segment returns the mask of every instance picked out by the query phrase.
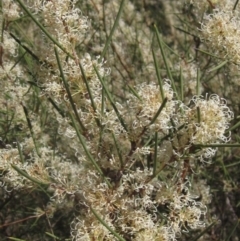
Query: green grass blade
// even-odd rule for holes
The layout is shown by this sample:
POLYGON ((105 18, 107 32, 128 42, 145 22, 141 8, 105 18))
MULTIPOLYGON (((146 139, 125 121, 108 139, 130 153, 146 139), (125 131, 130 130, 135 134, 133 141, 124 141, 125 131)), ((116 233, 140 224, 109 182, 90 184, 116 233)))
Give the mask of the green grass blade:
POLYGON ((182 68, 180 65, 180 100, 183 101, 184 99, 184 82, 182 72, 182 68))
POLYGON ((165 97, 162 103, 157 112, 149 124, 150 125, 154 123, 157 118, 158 117, 165 106, 166 104, 168 99, 166 98, 165 97))
POLYGON ((87 148, 85 143, 84 138, 80 133, 75 121, 71 113, 69 113, 71 119, 77 135, 80 142, 83 147, 84 150, 88 158, 95 168, 103 178, 110 188, 111 186, 111 185, 107 178, 104 175, 101 169, 94 159, 91 154, 87 148))
POLYGON ((160 48, 164 63, 167 71, 167 75, 168 77, 171 81, 172 86, 177 98, 178 99, 179 99, 177 91, 172 74, 170 70, 170 69, 167 59, 164 48, 162 41, 162 39, 157 28, 155 24, 154 25, 154 29, 156 34, 159 47, 160 48))
POLYGON ((154 61, 154 64, 157 76, 158 82, 160 89, 162 99, 164 99, 164 95, 162 79, 159 71, 159 67, 157 62, 155 53, 152 47, 152 53, 154 61))
POLYGON ((236 1, 234 5, 233 10, 235 10, 239 2, 239 0, 236 0, 236 1))
POLYGON ((121 14, 122 13, 125 0, 122 0, 121 4, 120 5, 119 10, 117 14, 116 18, 114 22, 114 24, 108 37, 101 55, 101 59, 104 58, 105 55, 108 47, 112 39, 112 37, 114 33, 114 31, 115 31, 119 21, 121 14))
POLYGON ((240 161, 232 163, 224 166, 226 167, 226 168, 235 166, 239 166, 240 165, 240 161))
POLYGON ((230 241, 230 239, 239 225, 239 219, 238 219, 231 232, 226 241, 230 241))
POLYGON ((136 98, 138 98, 141 102, 142 99, 141 98, 135 90, 134 88, 129 85, 128 84, 129 90, 136 98))
MULTIPOLYGON (((91 90, 87 79, 85 73, 84 69, 80 62, 79 61, 79 66, 82 74, 85 85, 86 85, 89 96, 90 97, 91 105, 95 113, 96 113, 96 105, 95 105, 91 90)), ((97 124, 100 128, 101 125, 99 120, 95 118, 97 124)))
POLYGON ((111 104, 113 108, 116 113, 119 120, 121 124, 125 130, 126 131, 127 131, 127 127, 117 108, 112 98, 110 93, 109 92, 107 87, 104 81, 100 75, 95 65, 93 65, 95 71, 100 81, 107 96, 107 97, 111 104))
POLYGON ((208 71, 208 72, 212 72, 217 70, 221 68, 229 62, 229 60, 226 60, 224 61, 217 66, 209 70, 208 71))
POLYGON ((51 237, 56 240, 62 240, 60 238, 48 232, 45 232, 45 234, 51 237))
POLYGON ((31 137, 32 137, 36 152, 39 157, 41 156, 39 151, 35 137, 32 126, 28 113, 28 110, 26 106, 22 103, 20 104, 22 105, 24 112, 25 116, 27 121, 28 127, 30 131, 31 137))
POLYGON ((240 126, 240 121, 233 126, 226 131, 229 132, 230 132, 236 129, 240 126))
POLYGON ((153 168, 153 176, 157 175, 156 174, 157 162, 157 157, 158 143, 158 132, 155 132, 155 140, 154 153, 153 168))
POLYGON ((17 147, 19 154, 21 162, 24 163, 24 160, 22 150, 20 145, 18 141, 17 142, 17 147))
POLYGON ((197 80, 196 91, 197 95, 198 95, 202 94, 200 92, 200 84, 201 86, 200 79, 201 75, 200 74, 200 70, 201 69, 197 68, 197 80))
POLYGON ((108 225, 107 224, 97 213, 91 206, 90 208, 91 210, 94 215, 101 224, 105 227, 117 238, 119 239, 117 240, 123 241, 127 241, 118 234, 108 225))
POLYGON ((42 182, 35 178, 28 175, 28 173, 23 170, 20 169, 20 168, 13 164, 11 164, 12 168, 16 171, 21 175, 28 179, 34 183, 39 184, 37 185, 41 185, 46 187, 51 183, 48 183, 42 182))
POLYGON ((65 78, 65 76, 63 72, 62 66, 59 58, 58 52, 56 47, 54 46, 55 55, 56 57, 58 66, 60 71, 60 75, 64 84, 65 89, 66 89, 69 100, 75 115, 77 119, 79 124, 80 124, 81 129, 82 133, 84 131, 86 131, 86 129, 81 121, 79 116, 75 105, 69 88, 67 81, 65 78))
POLYGON ((121 155, 119 147, 115 136, 113 132, 112 133, 112 137, 113 137, 116 148, 118 155, 121 165, 122 168, 124 165, 122 155, 121 155))
POLYGON ((57 111, 63 118, 67 116, 66 115, 62 109, 58 107, 58 106, 51 97, 46 98, 48 99, 48 100, 57 111))
POLYGON ((18 241, 27 241, 25 240, 12 237, 8 237, 9 240, 18 241))
POLYGON ((197 120, 200 125, 201 119, 201 114, 199 106, 197 108, 197 120))
POLYGON ((211 229, 216 223, 215 222, 211 224, 198 235, 197 237, 193 238, 193 240, 191 241, 196 241, 211 229))
POLYGON ((56 45, 64 52, 68 55, 70 56, 70 55, 62 45, 54 38, 52 36, 34 16, 23 3, 21 0, 16 0, 24 11, 29 15, 29 16, 37 25, 46 35, 52 42, 56 45))

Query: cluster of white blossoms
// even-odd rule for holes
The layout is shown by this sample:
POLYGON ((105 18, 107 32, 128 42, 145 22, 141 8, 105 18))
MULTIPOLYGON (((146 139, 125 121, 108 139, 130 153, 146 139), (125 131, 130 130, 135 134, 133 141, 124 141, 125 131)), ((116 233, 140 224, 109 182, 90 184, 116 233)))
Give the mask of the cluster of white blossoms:
MULTIPOLYGON (((81 15, 80 9, 75 7, 77 0, 71 1, 51 1, 45 0, 43 1, 35 1, 28 3, 29 8, 34 10, 35 13, 41 13, 41 17, 43 18, 43 23, 46 27, 46 28, 65 49, 67 51, 71 54, 73 50, 74 52, 75 47, 79 45, 83 39, 83 37, 88 27, 88 22, 87 18, 81 15)), ((40 54, 48 56, 51 60, 53 49, 51 48, 48 50, 51 52, 41 53, 40 54)))
POLYGON ((20 9, 18 5, 11 0, 7 0, 2 2, 3 6, 2 6, 4 10, 3 15, 4 13, 4 19, 8 22, 12 21, 18 18, 19 16, 20 18, 20 9))
POLYGON ((136 138, 140 138, 136 134, 140 135, 143 130, 147 126, 154 131, 158 131, 160 130, 167 134, 169 128, 171 128, 169 125, 170 119, 174 117, 174 109, 176 105, 177 101, 174 100, 174 94, 170 84, 168 81, 165 81, 164 86, 163 84, 164 98, 161 94, 159 85, 154 84, 150 84, 144 83, 140 85, 136 86, 137 97, 133 94, 129 97, 128 104, 130 110, 129 117, 129 122, 132 123, 131 129, 133 133, 135 133, 136 138), (155 121, 151 124, 152 119, 159 109, 163 103, 165 97, 167 98, 167 102, 160 114, 155 121))
MULTIPOLYGON (((178 99, 172 88, 172 82, 166 79, 161 88, 155 83, 136 84, 123 102, 118 104, 102 84, 110 73, 105 67, 106 63, 98 57, 94 58, 87 54, 79 57, 77 51, 88 25, 87 20, 76 6, 77 1, 47 1, 25 1, 49 32, 60 44, 66 52, 59 50, 60 67, 54 51, 54 45, 46 36, 40 40, 44 45, 32 50, 38 52, 40 63, 33 91, 27 89, 28 85, 15 70, 19 67, 24 78, 32 80, 33 74, 22 70, 20 63, 10 69, 9 74, 4 73, 6 64, 17 60, 13 57, 18 51, 18 46, 11 40, 9 35, 3 31, 3 41, 1 45, 5 52, 0 74, 4 82, 4 89, 8 95, 10 106, 18 114, 12 116, 12 122, 22 125, 25 131, 9 144, 0 148, 0 177, 5 188, 11 187, 20 193, 24 188, 34 190, 40 187, 49 198, 47 206, 53 215, 55 211, 60 210, 72 221, 69 235, 74 241, 103 240, 107 241, 120 240, 146 241, 150 240, 167 241, 175 241, 185 232, 202 228, 206 223, 204 219, 209 201, 209 189, 205 189, 205 198, 201 201, 196 201, 196 196, 192 193, 191 186, 186 180, 192 174, 190 162, 212 156, 215 150, 203 148, 199 154, 193 145, 201 144, 224 143, 230 140, 226 133, 233 115, 222 98, 214 94, 208 97, 194 96, 188 105, 178 99), (65 76, 60 76, 61 66, 65 76), (53 119, 55 126, 50 126, 53 119), (35 106, 31 100, 37 101, 35 106), (33 94, 28 96, 28 91, 33 94), (52 102, 47 102, 51 98, 52 102)), ((6 106, 5 97, 1 96, 1 107, 6 106)), ((42 216, 40 207, 36 207, 37 212, 42 216)), ((11 5, 3 5, 9 12, 11 5)), ((18 8, 13 4, 13 11, 18 8)), ((119 25, 125 28, 125 23, 119 25)))
POLYGON ((83 201, 88 210, 84 215, 84 220, 79 217, 73 221, 73 234, 78 241, 83 240, 93 240, 100 237, 107 240, 118 240, 108 229, 96 221, 94 214, 90 212, 91 207, 98 213, 107 225, 125 237, 125 239, 138 240, 176 240, 176 234, 180 232, 182 225, 187 222, 190 228, 198 227, 203 224, 200 217, 205 211, 204 207, 199 208, 202 204, 196 202, 187 195, 179 194, 171 188, 166 188, 166 185, 156 180, 152 182, 146 182, 152 175, 151 170, 143 170, 137 169, 122 176, 122 180, 114 192, 105 184, 97 185, 92 192, 85 192, 83 201), (161 215, 165 216, 165 221, 162 219, 157 210, 165 206, 163 205, 169 205, 172 214, 168 215, 168 210, 162 211, 161 215), (162 197, 162 193, 166 194, 167 189, 170 196, 166 196, 162 197), (178 213, 179 218, 175 217, 178 213))
POLYGON ((193 123, 189 122, 188 129, 191 130, 191 142, 195 144, 203 144, 214 143, 218 141, 228 142, 230 138, 225 136, 225 132, 229 127, 229 123, 232 118, 233 120, 233 114, 231 110, 226 106, 226 102, 224 99, 220 99, 220 97, 216 95, 211 95, 207 100, 202 98, 201 96, 195 96, 192 100, 194 105, 188 113, 188 117, 190 121, 194 119, 196 120, 193 123), (197 121, 197 109, 199 109, 199 121, 197 121))
POLYGON ((212 13, 205 13, 201 24, 202 37, 205 42, 207 46, 214 49, 214 55, 215 55, 225 60, 228 60, 233 63, 238 65, 240 62, 240 51, 239 53, 240 45, 239 41, 240 33, 240 29, 239 31, 240 23, 239 9, 233 10, 234 4, 233 0, 232 2, 226 1, 226 3, 222 5, 217 5, 212 11, 212 13))

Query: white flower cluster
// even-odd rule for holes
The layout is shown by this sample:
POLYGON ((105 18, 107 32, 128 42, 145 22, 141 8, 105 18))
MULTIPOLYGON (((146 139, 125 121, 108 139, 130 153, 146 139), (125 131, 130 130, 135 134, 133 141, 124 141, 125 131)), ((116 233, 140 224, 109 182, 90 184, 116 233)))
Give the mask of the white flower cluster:
POLYGON ((204 18, 201 24, 202 37, 208 46, 214 48, 214 54, 235 64, 239 65, 240 61, 240 53, 239 51, 240 47, 239 43, 240 31, 239 29, 240 25, 239 10, 232 11, 233 5, 229 10, 229 4, 227 4, 227 9, 224 4, 224 6, 214 9, 211 14, 204 13, 204 18))
POLYGON ((225 142, 229 142, 230 138, 225 136, 225 132, 229 127, 229 123, 232 118, 233 120, 233 114, 231 110, 226 106, 226 102, 224 99, 220 99, 220 97, 216 95, 211 95, 208 100, 204 99, 200 96, 196 96, 191 100, 194 104, 193 108, 187 113, 189 120, 192 121, 195 117, 195 123, 189 123, 188 128, 191 132, 191 142, 195 144, 203 144, 214 143, 220 141, 225 142), (200 120, 198 124, 196 118, 197 110, 198 108, 200 112, 199 116, 200 120))
POLYGON ((140 85, 136 86, 137 96, 131 94, 128 101, 128 105, 130 109, 130 112, 128 116, 130 128, 130 134, 132 139, 138 139, 143 131, 147 126, 153 132, 157 131, 161 131, 168 134, 168 130, 171 129, 171 125, 169 125, 171 118, 174 118, 174 109, 176 105, 177 101, 174 100, 174 94, 172 89, 168 81, 165 81, 163 87, 165 98, 167 98, 167 102, 160 114, 155 121, 151 124, 152 120, 162 104, 164 99, 161 95, 160 88, 157 84, 150 84, 144 83, 140 85))
POLYGON ((2 2, 3 7, 2 9, 4 10, 3 13, 5 20, 8 22, 12 21, 20 17, 20 9, 18 5, 11 0, 6 0, 2 2))
POLYGON ((70 2, 65 0, 51 1, 46 0, 42 1, 35 1, 28 6, 35 9, 34 10, 42 15, 45 24, 48 31, 56 37, 56 39, 67 51, 72 52, 74 49, 82 40, 85 32, 88 27, 88 22, 87 18, 81 15, 80 9, 75 7, 77 1, 75 0, 70 2))

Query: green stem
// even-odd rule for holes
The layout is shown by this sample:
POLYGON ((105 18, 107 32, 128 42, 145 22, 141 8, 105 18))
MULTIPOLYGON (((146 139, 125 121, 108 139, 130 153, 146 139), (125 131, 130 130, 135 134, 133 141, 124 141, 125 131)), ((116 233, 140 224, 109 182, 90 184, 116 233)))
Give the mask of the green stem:
POLYGON ((157 112, 149 124, 150 125, 154 123, 157 118, 158 117, 165 106, 167 102, 167 100, 169 99, 165 98, 162 103, 157 112))
POLYGON ((115 136, 113 132, 112 133, 112 134, 116 148, 118 155, 121 165, 121 169, 124 165, 123 162, 123 160, 119 147, 115 136))
POLYGON ((50 183, 46 183, 42 182, 35 178, 31 177, 28 173, 21 169, 17 166, 13 164, 11 164, 12 168, 16 171, 21 175, 28 179, 34 183, 39 184, 37 185, 42 185, 47 187, 49 184, 50 183))
POLYGON ((93 65, 95 71, 98 77, 98 79, 99 79, 106 94, 108 99, 110 102, 119 120, 121 124, 125 130, 126 131, 127 131, 127 127, 116 106, 110 94, 104 81, 100 75, 95 65, 93 65))
MULTIPOLYGON (((79 66, 82 74, 85 85, 86 85, 89 96, 91 103, 91 105, 94 111, 95 114, 96 112, 96 107, 92 94, 91 89, 89 85, 89 83, 85 74, 84 68, 83 67, 81 63, 79 61, 79 66)), ((101 125, 99 119, 95 118, 95 120, 99 128, 101 125)))
POLYGON ((104 58, 105 55, 108 47, 111 41, 114 31, 115 31, 119 21, 121 13, 122 13, 125 0, 121 0, 123 1, 121 2, 117 16, 114 22, 114 24, 112 28, 109 36, 108 37, 103 50, 101 55, 101 59, 104 58))
POLYGON ((96 169, 100 174, 103 178, 109 187, 111 187, 111 185, 107 178, 104 175, 101 169, 92 156, 87 148, 83 137, 80 133, 75 121, 71 113, 69 113, 74 127, 77 134, 79 140, 82 145, 85 152, 88 158, 96 169))
POLYGON ((154 61, 154 64, 157 76, 158 82, 160 89, 162 99, 164 99, 164 93, 163 89, 161 76, 159 71, 159 67, 157 62, 155 53, 152 47, 152 53, 154 61))
POLYGON ((154 23, 154 28, 157 38, 158 42, 161 52, 163 59, 167 72, 168 77, 171 81, 172 86, 177 98, 178 99, 179 99, 176 87, 171 73, 167 59, 165 53, 162 41, 162 39, 157 28, 155 24, 154 23))
POLYGON ((184 88, 183 77, 182 72, 182 68, 180 65, 180 94, 181 96, 180 97, 182 102, 184 99, 184 88))
POLYGON ((24 104, 22 102, 21 104, 23 108, 24 112, 27 122, 29 130, 30 130, 31 136, 32 137, 36 152, 39 157, 41 156, 39 150, 36 140, 33 130, 31 122, 28 114, 28 110, 24 104))
POLYGON ((21 0, 16 0, 22 8, 30 17, 37 25, 46 35, 52 42, 56 45, 64 52, 68 55, 72 57, 73 58, 66 50, 56 39, 51 36, 51 35, 43 26, 33 15, 26 7, 22 2, 21 0))
POLYGON ((158 132, 155 132, 155 140, 154 153, 154 157, 153 172, 153 176, 157 175, 156 174, 157 162, 157 156, 158 142, 158 132))
POLYGON ((229 132, 230 132, 236 129, 240 126, 240 121, 233 126, 226 131, 229 132))
POLYGON ((64 84, 65 88, 66 89, 69 100, 75 115, 80 125, 81 129, 81 131, 85 131, 86 129, 80 119, 75 105, 69 88, 67 81, 65 78, 65 75, 64 75, 61 63, 56 46, 54 46, 55 55, 57 60, 58 67, 60 71, 60 75, 64 84))
POLYGON ((117 240, 123 241, 127 241, 123 238, 110 227, 97 213, 90 205, 90 209, 91 211, 100 223, 105 227, 117 238, 119 239, 117 240))

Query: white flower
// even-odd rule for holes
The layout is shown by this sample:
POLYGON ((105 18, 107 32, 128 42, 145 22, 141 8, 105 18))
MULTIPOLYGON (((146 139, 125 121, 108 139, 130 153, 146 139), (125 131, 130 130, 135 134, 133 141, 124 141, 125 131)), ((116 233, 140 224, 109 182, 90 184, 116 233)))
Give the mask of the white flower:
POLYGON ((230 110, 226 105, 226 100, 222 99, 217 95, 212 95, 207 99, 205 99, 201 96, 196 96, 190 101, 194 104, 192 108, 187 111, 188 119, 188 130, 191 137, 191 142, 195 144, 201 144, 214 143, 225 142, 229 141, 229 137, 226 137, 225 134, 226 131, 229 127, 229 121, 233 118, 233 114, 230 110), (197 112, 199 108, 200 115, 200 119, 198 122, 197 112))
POLYGON ((240 19, 238 15, 239 13, 234 12, 231 10, 227 10, 215 9, 212 14, 206 14, 202 23, 201 31, 202 31, 203 38, 207 45, 215 50, 214 54, 225 59, 227 59, 239 65, 240 61, 240 40, 239 42, 240 34, 240 19))

